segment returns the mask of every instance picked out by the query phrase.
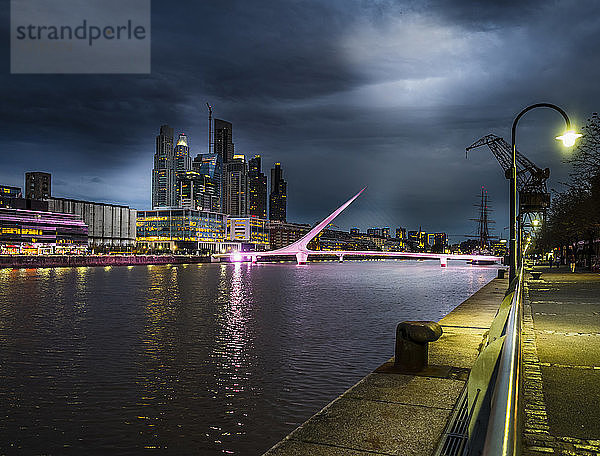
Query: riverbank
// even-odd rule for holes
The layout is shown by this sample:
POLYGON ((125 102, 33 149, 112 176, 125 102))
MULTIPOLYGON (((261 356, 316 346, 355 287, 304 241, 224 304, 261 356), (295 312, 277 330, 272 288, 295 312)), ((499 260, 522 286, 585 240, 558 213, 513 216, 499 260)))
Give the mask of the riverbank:
POLYGON ((394 358, 390 359, 299 427, 268 451, 264 456, 291 456, 308 454, 322 456, 345 455, 412 455, 427 456, 432 455, 445 432, 447 423, 464 388, 470 370, 479 352, 481 345, 501 302, 508 285, 508 280, 495 278, 439 321, 443 329, 443 336, 429 347, 429 368, 415 375, 400 374, 394 367, 394 358))
POLYGON ((160 255, 0 255, 0 268, 40 268, 63 267, 109 266, 149 265, 170 264, 207 263, 211 262, 210 256, 160 255))

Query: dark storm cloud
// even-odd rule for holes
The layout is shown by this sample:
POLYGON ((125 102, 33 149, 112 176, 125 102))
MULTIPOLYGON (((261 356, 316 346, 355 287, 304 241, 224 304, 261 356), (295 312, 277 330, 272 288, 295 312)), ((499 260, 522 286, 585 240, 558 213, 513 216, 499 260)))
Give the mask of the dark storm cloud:
MULTIPOLYGON (((481 186, 485 184, 495 205, 500 232, 505 223, 507 189, 499 167, 487 149, 474 151, 466 161, 463 148, 490 131, 507 138, 513 116, 528 103, 549 101, 564 105, 580 124, 597 106, 599 7, 596 2, 356 1, 289 1, 152 3, 152 75, 8 75, 8 43, 2 45, 3 101, 0 107, 0 130, 3 136, 0 181, 21 186, 22 172, 32 168, 48 170, 67 185, 58 186, 63 195, 129 203, 139 208, 148 208, 154 137, 164 122, 189 135, 193 154, 206 151, 206 100, 212 103, 217 117, 233 121, 236 152, 262 154, 265 168, 282 161, 289 189, 289 219, 312 223, 367 184, 369 189, 338 222, 339 226, 399 225, 460 234, 472 231, 475 202, 481 186)), ((567 174, 552 138, 561 121, 552 113, 533 113, 524 118, 519 130, 520 148, 541 166, 551 166, 556 179, 567 174)), ((3 35, 8 36, 8 15, 4 12, 3 35)))

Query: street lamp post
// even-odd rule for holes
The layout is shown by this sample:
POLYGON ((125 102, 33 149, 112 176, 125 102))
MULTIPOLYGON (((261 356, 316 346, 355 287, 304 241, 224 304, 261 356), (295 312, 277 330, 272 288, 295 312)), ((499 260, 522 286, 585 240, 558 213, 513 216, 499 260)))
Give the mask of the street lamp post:
POLYGON ((538 103, 529 106, 522 110, 515 118, 512 125, 512 166, 510 170, 510 239, 509 243, 510 255, 510 264, 509 281, 512 281, 516 276, 519 258, 517 250, 517 196, 516 161, 516 128, 519 120, 525 113, 533 109, 541 107, 550 108, 560 113, 563 117, 565 121, 567 130, 563 135, 555 138, 563 141, 564 146, 569 147, 573 146, 577 138, 583 135, 578 134, 571 130, 571 124, 569 118, 564 110, 554 104, 546 103, 538 103))

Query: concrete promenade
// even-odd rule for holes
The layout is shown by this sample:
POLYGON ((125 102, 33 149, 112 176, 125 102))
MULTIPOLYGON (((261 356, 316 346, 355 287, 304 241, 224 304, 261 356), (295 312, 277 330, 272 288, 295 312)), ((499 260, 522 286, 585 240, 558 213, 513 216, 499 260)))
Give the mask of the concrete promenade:
POLYGON ((452 411, 464 387, 469 371, 477 356, 484 337, 498 309, 508 285, 507 279, 494 279, 442 319, 443 335, 438 341, 430 344, 429 354, 430 368, 416 375, 405 375, 395 371, 392 358, 299 427, 265 454, 269 456, 292 456, 309 455, 313 456, 420 455, 432 455, 443 433, 452 411))
POLYGON ((555 454, 566 455, 600 455, 600 275, 582 272, 571 273, 565 266, 558 270, 536 266, 533 270, 542 273, 540 280, 527 279, 524 314, 524 343, 523 347, 525 403, 523 454, 528 455, 555 454))

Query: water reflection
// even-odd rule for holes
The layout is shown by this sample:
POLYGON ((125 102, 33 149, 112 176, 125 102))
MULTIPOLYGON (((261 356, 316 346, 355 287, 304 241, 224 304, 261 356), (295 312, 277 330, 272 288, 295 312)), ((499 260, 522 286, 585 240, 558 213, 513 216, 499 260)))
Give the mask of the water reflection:
POLYGON ((18 447, 23 454, 63 454, 68 447, 75 454, 134 455, 146 448, 162 454, 259 454, 392 354, 394 326, 401 319, 438 319, 496 274, 495 270, 451 265, 445 271, 436 264, 395 262, 334 262, 297 267, 290 264, 208 264, 188 267, 167 265, 128 267, 18 270, 0 270, 0 405, 5 415, 0 422, 0 454, 13 454, 18 447))
POLYGON ((249 297, 251 293, 251 285, 248 281, 247 265, 238 263, 228 265, 222 265, 221 270, 219 287, 220 293, 220 303, 217 321, 218 329, 215 340, 215 345, 210 357, 214 359, 217 369, 216 387, 212 390, 214 400, 219 401, 223 406, 221 419, 224 424, 220 426, 209 426, 209 433, 215 444, 223 447, 222 451, 229 454, 236 453, 231 443, 236 441, 237 437, 244 435, 244 427, 248 418, 248 408, 235 406, 239 397, 244 397, 250 385, 251 370, 249 367, 252 357, 253 339, 248 327, 249 315, 252 306, 249 297))

